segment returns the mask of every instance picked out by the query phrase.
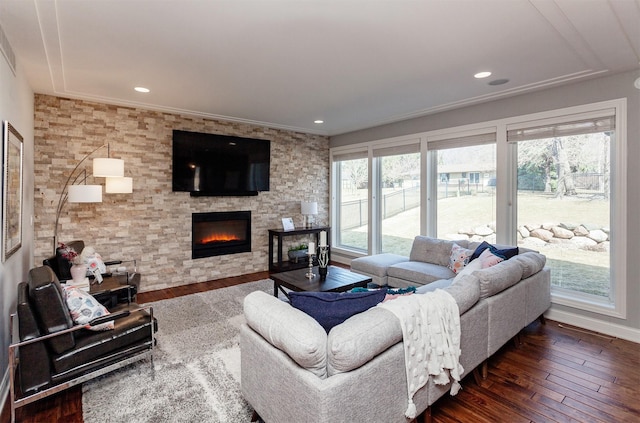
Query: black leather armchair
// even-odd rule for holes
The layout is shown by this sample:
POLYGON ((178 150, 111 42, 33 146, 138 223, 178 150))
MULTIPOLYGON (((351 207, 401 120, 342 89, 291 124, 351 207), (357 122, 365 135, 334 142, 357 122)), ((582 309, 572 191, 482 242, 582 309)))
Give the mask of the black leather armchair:
POLYGON ((150 357, 154 346, 156 326, 152 307, 142 307, 134 303, 119 304, 109 310, 112 314, 93 320, 87 325, 75 325, 66 303, 64 292, 53 270, 47 266, 30 269, 28 281, 18 285, 17 313, 11 316, 12 341, 15 339, 15 319, 17 314, 18 338, 9 348, 11 417, 14 422, 16 408, 139 360, 150 357), (92 331, 87 328, 112 320, 116 323, 114 330, 92 331))

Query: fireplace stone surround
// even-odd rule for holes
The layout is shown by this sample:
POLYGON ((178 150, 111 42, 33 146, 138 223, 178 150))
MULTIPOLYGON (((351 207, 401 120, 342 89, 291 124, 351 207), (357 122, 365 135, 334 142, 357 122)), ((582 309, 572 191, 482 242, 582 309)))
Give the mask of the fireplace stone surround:
MULTIPOLYGON (((301 224, 300 199, 316 198, 319 206, 318 222, 328 222, 329 137, 242 123, 225 121, 59 97, 35 93, 34 100, 34 262, 38 263, 50 255, 52 230, 55 219, 55 205, 66 177, 84 154, 109 139, 112 157, 125 159, 127 172, 134 180, 133 194, 106 194, 100 204, 68 204, 60 221, 59 236, 62 242, 81 238, 107 259, 135 257, 142 277, 140 292, 150 291, 264 271, 268 269, 268 230, 282 227, 281 218, 292 217, 296 225, 301 224), (171 192, 171 139, 173 129, 271 139, 271 189, 254 197, 190 197, 188 193, 171 192), (191 214, 203 212, 221 212, 231 210, 251 210, 251 252, 192 259, 191 214)), ((94 183, 105 183, 98 177, 94 183)))

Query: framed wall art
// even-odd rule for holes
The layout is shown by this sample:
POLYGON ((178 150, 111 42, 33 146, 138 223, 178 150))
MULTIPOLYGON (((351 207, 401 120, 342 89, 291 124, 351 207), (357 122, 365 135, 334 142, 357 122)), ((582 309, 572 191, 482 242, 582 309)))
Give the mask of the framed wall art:
POLYGON ((23 166, 23 138, 15 128, 7 121, 3 121, 3 156, 2 189, 2 260, 4 261, 8 258, 21 247, 22 239, 22 196, 23 166))

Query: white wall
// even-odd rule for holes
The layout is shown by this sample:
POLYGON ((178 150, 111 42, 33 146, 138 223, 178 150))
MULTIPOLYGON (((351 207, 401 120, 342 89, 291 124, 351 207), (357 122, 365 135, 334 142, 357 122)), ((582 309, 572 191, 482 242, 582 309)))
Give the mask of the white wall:
POLYGON ((640 207, 640 167, 637 162, 640 157, 640 90, 634 88, 634 80, 640 77, 640 71, 636 70, 615 75, 603 77, 533 93, 521 95, 468 107, 331 137, 330 147, 342 146, 453 127, 574 106, 627 97, 627 151, 628 155, 627 208, 628 231, 627 242, 627 319, 618 319, 554 304, 549 314, 550 318, 640 342, 640 285, 638 277, 640 273, 640 260, 638 260, 640 248, 640 222, 637 211, 640 207))
POLYGON ((6 261, 0 263, 0 376, 0 393, 1 397, 0 403, 4 403, 9 387, 8 359, 9 331, 9 314, 15 311, 17 286, 19 282, 25 280, 28 270, 32 267, 34 238, 33 227, 31 223, 33 214, 34 170, 33 172, 34 154, 33 132, 34 124, 34 95, 18 62, 16 75, 11 69, 2 54, 0 54, 0 120, 8 120, 23 137, 23 188, 22 247, 6 261))

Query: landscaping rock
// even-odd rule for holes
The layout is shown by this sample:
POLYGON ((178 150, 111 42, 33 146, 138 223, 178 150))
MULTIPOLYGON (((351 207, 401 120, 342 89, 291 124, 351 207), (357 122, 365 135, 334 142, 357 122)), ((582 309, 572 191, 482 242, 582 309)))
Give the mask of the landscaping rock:
POLYGON ((597 230, 591 230, 587 236, 591 239, 599 243, 599 242, 603 242, 608 240, 608 236, 605 232, 600 229, 595 229, 597 230))
POLYGON ((610 250, 610 243, 609 241, 605 241, 592 246, 587 246, 582 248, 582 249, 590 251, 608 253, 610 250))
POLYGON ((574 234, 571 230, 559 226, 555 226, 551 228, 551 232, 553 233, 554 237, 562 239, 569 239, 573 238, 574 234))
POLYGON ((559 224, 559 226, 565 229, 572 231, 578 226, 578 224, 572 223, 563 222, 559 224))
POLYGON ((494 233, 493 229, 492 231, 488 226, 479 226, 475 228, 474 227, 474 232, 476 235, 483 236, 488 236, 494 233))
POLYGON ((586 249, 590 247, 594 247, 598 243, 593 240, 585 236, 575 236, 570 240, 572 244, 579 248, 584 249, 586 249))
POLYGON ((573 231, 576 236, 586 236, 590 233, 589 232, 584 226, 580 225, 581 226, 576 227, 573 231))
POLYGON ((563 238, 559 238, 553 237, 555 238, 551 238, 548 242, 550 244, 570 244, 570 239, 563 238))
POLYGON ((469 236, 474 235, 474 232, 472 228, 462 228, 458 230, 459 235, 460 234, 463 234, 469 236))
POLYGON ((527 226, 521 226, 517 229, 518 231, 518 232, 522 237, 523 238, 528 238, 530 235, 530 231, 525 227, 527 226))
POLYGON ((541 225, 537 224, 539 225, 529 224, 525 224, 527 225, 524 225, 530 232, 536 229, 542 228, 541 227, 541 225))
POLYGON ((551 231, 544 229, 534 229, 534 230, 530 232, 531 237, 534 237, 543 240, 543 241, 548 242, 552 237, 553 239, 553 234, 551 231))
POLYGON ((538 238, 534 237, 528 237, 523 240, 522 245, 523 247, 535 250, 539 249, 546 246, 547 244, 546 242, 538 238))

